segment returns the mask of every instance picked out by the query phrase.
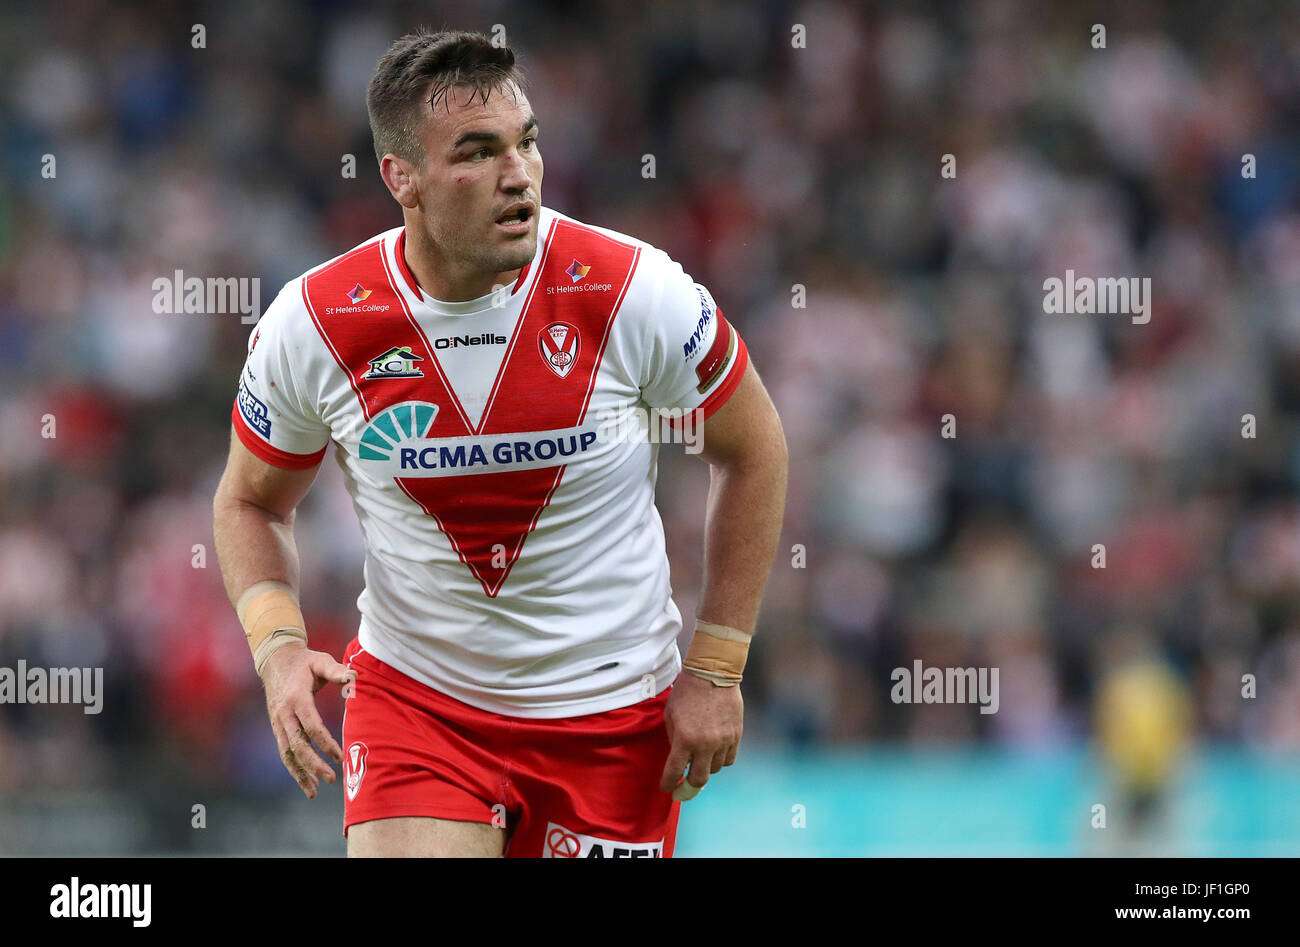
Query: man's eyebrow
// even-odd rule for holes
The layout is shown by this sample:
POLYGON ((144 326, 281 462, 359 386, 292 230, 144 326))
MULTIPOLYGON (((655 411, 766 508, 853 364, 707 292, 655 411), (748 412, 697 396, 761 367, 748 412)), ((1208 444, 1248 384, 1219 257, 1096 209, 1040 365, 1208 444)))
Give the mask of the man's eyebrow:
MULTIPOLYGON (((499 136, 495 132, 469 131, 462 134, 453 145, 453 150, 468 142, 495 142, 499 140, 499 136)), ((530 115, 521 128, 520 134, 524 134, 539 125, 535 115, 530 115)))

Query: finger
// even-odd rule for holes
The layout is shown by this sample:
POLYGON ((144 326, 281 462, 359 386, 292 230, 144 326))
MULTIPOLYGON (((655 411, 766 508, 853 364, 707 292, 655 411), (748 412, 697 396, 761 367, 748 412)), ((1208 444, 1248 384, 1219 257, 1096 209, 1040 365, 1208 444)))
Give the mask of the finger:
POLYGON ((309 777, 297 762, 293 751, 290 746, 283 724, 279 722, 273 722, 272 727, 281 760, 290 774, 298 783, 308 798, 312 797, 312 785, 309 777))
POLYGON ((714 752, 709 750, 699 750, 692 756, 690 768, 686 778, 687 783, 698 788, 703 788, 709 778, 714 752))
POLYGON ((710 768, 710 774, 716 774, 723 768, 727 754, 729 751, 729 747, 724 747, 715 753, 712 759, 712 764, 710 768))
POLYGON ((662 774, 659 787, 662 792, 672 792, 683 779, 689 759, 689 753, 684 747, 674 744, 671 749, 662 774))
POLYGON ((738 753, 739 742, 731 745, 731 746, 727 752, 725 761, 723 762, 724 767, 732 765, 735 763, 738 753))
POLYGON ((308 765, 307 754, 314 756, 304 734, 298 732, 301 728, 296 716, 290 711, 286 710, 279 719, 279 725, 283 732, 283 742, 281 748, 281 757, 289 771, 300 784, 309 798, 314 798, 318 785, 318 780, 312 773, 308 765))
POLYGON ((287 768, 301 787, 308 798, 314 798, 318 789, 319 781, 296 751, 294 744, 294 734, 286 730, 285 748, 282 752, 281 757, 287 768))
POLYGON ((313 652, 310 659, 309 664, 315 676, 313 687, 313 694, 327 683, 345 684, 355 680, 356 671, 334 660, 329 654, 322 652, 313 652))
POLYGON ((303 718, 307 716, 307 709, 303 707, 294 711, 293 729, 287 732, 290 746, 299 764, 316 778, 332 782, 334 775, 333 771, 317 753, 312 744, 311 737, 303 718))
MULTIPOLYGON (((311 740, 338 764, 342 766, 343 760, 342 750, 322 720, 316 707, 312 701, 304 701, 297 715, 311 740)), ((332 769, 328 778, 330 782, 334 782, 334 774, 332 769)))
POLYGON ((706 752, 701 753, 697 752, 692 758, 689 769, 684 780, 673 790, 673 799, 679 801, 687 801, 697 796, 707 782, 709 774, 708 770, 713 757, 706 752))
POLYGON ((680 802, 687 801, 694 798, 700 792, 700 788, 693 785, 684 778, 683 778, 674 789, 672 795, 673 800, 680 802))

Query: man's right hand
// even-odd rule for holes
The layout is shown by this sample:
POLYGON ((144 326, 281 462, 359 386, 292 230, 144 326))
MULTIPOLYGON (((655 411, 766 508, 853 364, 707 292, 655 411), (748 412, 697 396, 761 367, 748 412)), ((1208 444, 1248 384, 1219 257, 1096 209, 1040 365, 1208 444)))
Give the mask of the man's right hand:
POLYGON ((327 653, 309 650, 302 642, 292 642, 278 648, 267 660, 263 670, 263 678, 267 699, 268 714, 283 763, 308 798, 314 798, 321 778, 333 784, 336 772, 314 751, 313 742, 337 764, 343 764, 342 750, 325 726, 316 708, 314 694, 328 683, 346 684, 355 681, 356 672, 337 662, 327 653))

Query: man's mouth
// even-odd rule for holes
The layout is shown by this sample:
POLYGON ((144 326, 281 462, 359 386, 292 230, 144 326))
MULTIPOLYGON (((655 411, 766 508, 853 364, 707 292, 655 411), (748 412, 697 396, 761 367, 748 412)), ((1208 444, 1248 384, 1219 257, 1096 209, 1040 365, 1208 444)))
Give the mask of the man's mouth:
POLYGON ((496 223, 508 232, 514 233, 525 232, 529 229, 530 221, 533 215, 533 209, 531 205, 521 205, 511 209, 505 214, 497 218, 496 223))

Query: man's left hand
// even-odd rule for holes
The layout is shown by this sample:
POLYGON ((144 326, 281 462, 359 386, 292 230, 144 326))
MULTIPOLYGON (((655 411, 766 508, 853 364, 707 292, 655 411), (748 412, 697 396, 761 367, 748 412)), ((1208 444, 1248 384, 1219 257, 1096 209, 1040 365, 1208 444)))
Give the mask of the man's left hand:
POLYGON ((676 680, 665 707, 664 717, 671 746, 659 787, 662 792, 673 792, 678 786, 689 762, 689 772, 677 798, 692 798, 707 782, 710 775, 735 762, 743 730, 743 703, 739 685, 720 687, 683 669, 676 680))

